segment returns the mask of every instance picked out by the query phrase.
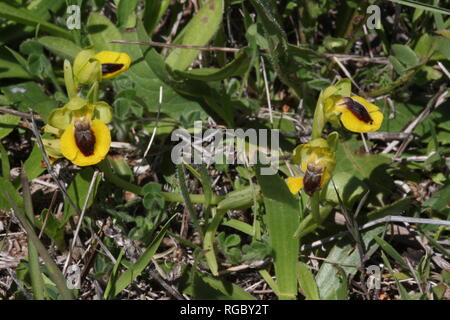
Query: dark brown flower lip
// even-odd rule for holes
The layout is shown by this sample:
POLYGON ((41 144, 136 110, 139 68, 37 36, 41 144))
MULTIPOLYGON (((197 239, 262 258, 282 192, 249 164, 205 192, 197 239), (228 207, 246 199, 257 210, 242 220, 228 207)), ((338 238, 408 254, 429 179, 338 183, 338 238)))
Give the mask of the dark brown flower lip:
POLYGON ((364 122, 369 124, 373 124, 373 120, 370 115, 366 108, 361 104, 353 99, 349 97, 343 97, 345 98, 341 98, 345 101, 339 105, 345 105, 345 106, 355 117, 364 122))
POLYGON ((102 74, 104 75, 108 74, 113 73, 120 70, 124 67, 124 64, 108 63, 104 63, 100 66, 102 66, 102 74))
POLYGON ((74 123, 74 135, 76 144, 80 151, 86 156, 90 156, 94 154, 94 150, 96 139, 94 133, 91 128, 90 123, 85 121, 79 121, 74 123))
POLYGON ((307 165, 307 169, 304 175, 303 182, 304 189, 306 193, 310 196, 311 196, 315 193, 314 192, 320 189, 323 172, 324 171, 322 167, 318 165, 316 165, 312 163, 308 163, 307 165))

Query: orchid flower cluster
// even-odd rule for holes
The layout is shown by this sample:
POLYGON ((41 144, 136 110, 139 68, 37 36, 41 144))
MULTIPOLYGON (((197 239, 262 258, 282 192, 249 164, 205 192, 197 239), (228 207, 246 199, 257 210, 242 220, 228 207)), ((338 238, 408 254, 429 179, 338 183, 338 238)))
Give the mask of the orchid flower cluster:
POLYGON ((111 142, 111 135, 107 124, 112 121, 112 108, 106 101, 98 101, 99 84, 102 80, 112 78, 126 71, 131 63, 130 57, 125 53, 110 51, 102 51, 97 53, 92 49, 79 51, 72 66, 68 60, 64 60, 64 78, 69 100, 65 105, 52 111, 44 128, 44 133, 49 133, 54 137, 42 140, 47 153, 52 161, 65 157, 76 165, 81 166, 93 165, 103 160, 109 151, 111 142), (86 97, 81 97, 82 86, 90 86, 86 97))
POLYGON ((326 139, 322 138, 322 133, 326 123, 329 122, 334 126, 340 127, 341 125, 350 131, 360 133, 372 132, 378 130, 381 126, 383 119, 383 114, 378 107, 360 96, 351 95, 351 82, 347 79, 342 79, 335 85, 329 87, 322 91, 320 95, 316 106, 313 123, 312 140, 305 144, 301 144, 294 149, 291 161, 294 165, 298 165, 303 173, 303 176, 288 177, 286 182, 292 194, 297 194, 302 188, 308 196, 312 196, 317 191, 324 189, 330 179, 336 162, 335 155, 337 147, 338 137, 338 132, 331 132, 326 139))

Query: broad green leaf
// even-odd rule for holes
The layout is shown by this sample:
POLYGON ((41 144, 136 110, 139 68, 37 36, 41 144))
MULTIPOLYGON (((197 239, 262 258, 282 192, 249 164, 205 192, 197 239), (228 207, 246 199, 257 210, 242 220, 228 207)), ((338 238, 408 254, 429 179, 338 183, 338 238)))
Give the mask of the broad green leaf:
MULTIPOLYGON (((326 257, 326 261, 332 261, 339 265, 342 264, 342 270, 344 270, 347 275, 353 275, 357 272, 360 261, 358 250, 357 251, 353 242, 349 243, 348 238, 341 240, 335 244, 326 257)), ((342 284, 339 273, 333 264, 325 261, 321 266, 316 276, 316 282, 319 289, 320 297, 323 299, 336 299, 342 284)), ((379 226, 362 234, 362 238, 367 252, 372 251, 372 247, 377 244, 374 240, 374 236, 381 233, 385 230, 385 226, 379 226)))
POLYGON ((437 211, 441 211, 448 207, 448 206, 450 202, 450 183, 447 183, 443 188, 433 194, 431 198, 430 198, 421 205, 425 208, 430 207, 435 210, 437 211))
POLYGON ((308 265, 300 261, 297 265, 297 275, 298 279, 299 287, 301 291, 307 300, 320 300, 319 292, 314 276, 311 271, 308 265))
POLYGON ((131 28, 135 26, 136 22, 136 7, 139 1, 137 0, 121 0, 119 3, 117 12, 118 20, 118 24, 122 31, 125 28, 131 28))
POLYGON ((293 237, 294 233, 299 225, 300 214, 300 210, 297 199, 292 195, 283 179, 277 175, 261 175, 258 169, 257 176, 263 197, 266 213, 266 221, 273 250, 276 280, 279 291, 279 299, 295 299, 297 292, 297 279, 296 268, 298 259, 299 247, 299 239, 293 237))
POLYGON ((57 102, 49 97, 36 83, 31 81, 29 82, 24 82, 16 85, 12 85, 7 87, 3 87, 2 91, 7 98, 13 103, 17 105, 19 110, 23 111, 28 113, 30 108, 34 111, 38 113, 45 121, 51 111, 51 110, 57 106, 57 102))
MULTIPOLYGON (((200 9, 182 31, 179 36, 175 39, 175 43, 196 46, 202 46, 207 44, 213 37, 217 31, 221 23, 224 9, 224 0, 206 0, 200 9)), ((197 56, 199 52, 198 50, 175 48, 169 55, 166 60, 166 62, 173 70, 184 70, 189 67, 197 56)))
MULTIPOLYGON (((376 154, 364 155, 359 154, 362 149, 362 143, 354 139, 346 141, 342 141, 338 146, 336 154, 336 166, 334 172, 338 178, 340 195, 345 201, 354 200, 354 196, 360 194, 362 188, 367 191, 365 187, 367 185, 373 193, 377 191, 386 192, 391 192, 390 186, 393 184, 392 178, 386 172, 388 165, 391 161, 388 156, 376 154)), ((328 187, 327 195, 334 197, 333 193, 334 189, 331 182, 328 187)))
POLYGON ((253 296, 235 284, 220 278, 216 278, 204 273, 202 273, 196 270, 193 270, 187 287, 183 291, 185 294, 192 295, 195 300, 256 300, 253 296))
MULTIPOLYGON (((152 49, 147 46, 128 45, 122 47, 122 51, 129 54, 133 62, 129 70, 125 73, 134 83, 137 96, 144 101, 149 111, 153 112, 157 112, 159 103, 159 97, 160 87, 163 86, 163 97, 161 107, 162 112, 177 120, 182 116, 194 112, 198 112, 205 116, 207 115, 202 109, 198 102, 187 99, 176 92, 170 84, 172 80, 167 71, 162 57, 152 49)), ((147 41, 148 38, 141 22, 138 21, 136 32, 128 32, 124 33, 124 38, 128 40, 139 41, 147 41)))
POLYGON ((409 47, 405 45, 394 44, 393 46, 392 44, 392 49, 396 58, 401 62, 408 67, 412 67, 418 65, 419 61, 414 51, 409 47))
POLYGON ((4 51, 6 50, 0 49, 0 79, 14 78, 25 79, 30 79, 32 76, 28 72, 25 67, 18 63, 8 54, 4 51))
POLYGON ((27 159, 24 164, 24 169, 25 167, 27 177, 30 181, 38 177, 43 172, 47 169, 43 166, 43 158, 42 153, 37 143, 34 144, 34 145, 31 153, 27 159))
POLYGON ((73 61, 78 53, 78 52, 82 50, 80 47, 73 42, 67 39, 59 37, 47 36, 40 37, 38 41, 50 51, 64 59, 68 59, 73 61))
POLYGON ((118 40, 122 39, 119 31, 109 19, 102 15, 98 13, 91 13, 88 19, 87 25, 87 29, 89 33, 88 37, 94 47, 98 51, 106 50, 117 51, 121 51, 121 45, 114 43, 109 42, 112 40, 118 40))
MULTIPOLYGON (((423 110, 424 106, 408 103, 402 103, 394 100, 395 108, 394 117, 391 119, 389 116, 392 111, 390 109, 387 105, 380 107, 380 109, 384 115, 384 119, 381 127, 378 131, 393 132, 400 132, 404 130, 408 124, 420 114, 423 110)), ((414 130, 413 133, 423 136, 429 132, 429 127, 434 124, 431 120, 431 118, 427 118, 419 124, 417 126, 414 130)))
POLYGON ((20 121, 20 117, 14 115, 8 114, 2 114, 4 115, 0 115, 0 139, 2 139, 11 133, 20 121))
POLYGON ((40 30, 42 30, 54 35, 63 37, 67 38, 71 38, 71 32, 65 29, 43 20, 38 16, 32 13, 33 12, 24 8, 16 8, 12 6, 2 2, 0 5, 0 17, 17 22, 22 24, 29 25, 35 27, 39 25, 40 30))

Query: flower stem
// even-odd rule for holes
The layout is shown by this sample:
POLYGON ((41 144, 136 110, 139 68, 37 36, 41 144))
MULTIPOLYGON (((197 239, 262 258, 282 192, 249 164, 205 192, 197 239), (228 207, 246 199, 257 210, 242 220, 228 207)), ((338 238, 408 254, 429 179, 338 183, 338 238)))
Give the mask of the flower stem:
POLYGON ((320 190, 317 191, 316 190, 311 198, 311 210, 313 219, 317 222, 320 222, 321 218, 320 217, 320 203, 319 205, 320 197, 320 190))
MULTIPOLYGON (((99 169, 105 174, 105 178, 110 182, 119 187, 123 189, 139 195, 143 196, 144 194, 141 187, 124 180, 115 174, 112 170, 109 164, 107 158, 98 164, 99 169)), ((173 192, 160 192, 167 202, 176 202, 183 203, 184 200, 181 194, 173 192)), ((192 203, 198 204, 202 204, 206 203, 205 195, 189 194, 190 199, 192 203)), ((224 197, 212 195, 210 205, 217 205, 224 197)))

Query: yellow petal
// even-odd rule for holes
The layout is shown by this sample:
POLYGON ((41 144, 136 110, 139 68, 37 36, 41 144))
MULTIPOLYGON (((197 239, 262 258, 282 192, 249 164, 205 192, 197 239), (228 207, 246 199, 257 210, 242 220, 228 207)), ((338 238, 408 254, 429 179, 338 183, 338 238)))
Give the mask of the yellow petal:
POLYGON ((60 140, 61 152, 65 158, 66 158, 71 161, 76 158, 78 152, 78 148, 75 141, 74 134, 74 125, 70 124, 66 129, 62 135, 60 140))
POLYGON ((109 129, 104 123, 98 120, 93 120, 91 123, 91 129, 95 137, 95 143, 93 155, 86 156, 81 152, 76 143, 74 133, 74 125, 72 124, 66 129, 61 138, 61 151, 63 155, 73 163, 79 166, 87 166, 96 164, 105 158, 109 150, 111 142, 111 137, 109 129))
POLYGON ((342 113, 340 119, 345 128, 353 132, 358 132, 362 133, 375 131, 379 129, 381 126, 384 116, 379 110, 377 106, 362 98, 358 96, 353 96, 350 98, 360 103, 367 111, 372 119, 372 123, 368 123, 359 119, 355 116, 353 112, 348 109, 345 105, 339 105, 339 103, 335 106, 336 110, 340 111, 342 113))
POLYGON ((109 79, 114 77, 126 71, 129 67, 131 63, 131 59, 128 54, 120 52, 110 51, 102 51, 96 54, 94 58, 99 61, 102 65, 102 79, 109 79))
POLYGON ((286 181, 286 182, 291 193, 295 195, 296 194, 298 193, 303 186, 303 177, 288 177, 286 181))

